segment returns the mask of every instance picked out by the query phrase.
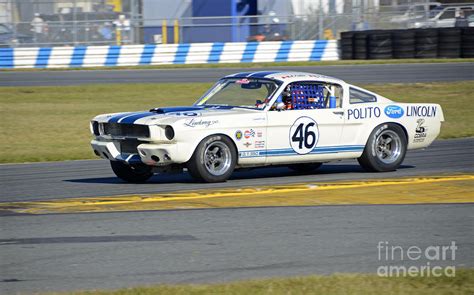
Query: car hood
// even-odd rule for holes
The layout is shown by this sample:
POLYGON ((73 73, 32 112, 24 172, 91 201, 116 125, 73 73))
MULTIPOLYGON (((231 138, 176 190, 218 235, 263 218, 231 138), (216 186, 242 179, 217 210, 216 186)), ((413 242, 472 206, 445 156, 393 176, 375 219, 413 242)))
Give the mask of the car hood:
POLYGON ((205 124, 206 121, 217 119, 219 117, 246 114, 257 114, 262 111, 238 107, 224 106, 204 106, 187 106, 185 107, 168 107, 152 109, 148 111, 107 114, 97 116, 93 120, 103 123, 139 124, 144 125, 168 125, 180 121, 188 122, 191 124, 205 124))

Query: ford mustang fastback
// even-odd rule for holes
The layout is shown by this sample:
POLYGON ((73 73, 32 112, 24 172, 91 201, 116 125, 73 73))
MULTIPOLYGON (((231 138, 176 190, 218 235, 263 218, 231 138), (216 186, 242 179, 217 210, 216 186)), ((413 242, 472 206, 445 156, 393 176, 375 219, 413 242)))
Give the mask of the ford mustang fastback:
POLYGON ((91 131, 94 137, 91 143, 95 155, 110 161, 112 169, 119 178, 129 182, 145 182, 155 173, 186 170, 197 180, 208 182, 219 182, 227 180, 235 169, 272 165, 285 165, 296 171, 309 172, 318 168, 322 163, 345 159, 357 159, 362 167, 369 171, 393 171, 401 165, 407 150, 424 148, 430 145, 440 133, 441 123, 445 120, 439 104, 398 103, 372 92, 335 78, 312 73, 267 71, 259 72, 238 73, 222 78, 191 106, 153 108, 147 111, 97 115, 91 122, 91 131))

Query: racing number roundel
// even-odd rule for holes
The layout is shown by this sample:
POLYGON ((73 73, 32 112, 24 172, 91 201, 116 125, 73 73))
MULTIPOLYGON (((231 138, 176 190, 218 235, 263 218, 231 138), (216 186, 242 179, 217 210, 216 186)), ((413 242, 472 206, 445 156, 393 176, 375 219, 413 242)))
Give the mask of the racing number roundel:
POLYGON ((308 154, 313 150, 317 143, 319 139, 319 132, 318 127, 316 121, 309 117, 300 117, 295 121, 290 129, 290 144, 292 148, 296 153, 301 154, 308 154))

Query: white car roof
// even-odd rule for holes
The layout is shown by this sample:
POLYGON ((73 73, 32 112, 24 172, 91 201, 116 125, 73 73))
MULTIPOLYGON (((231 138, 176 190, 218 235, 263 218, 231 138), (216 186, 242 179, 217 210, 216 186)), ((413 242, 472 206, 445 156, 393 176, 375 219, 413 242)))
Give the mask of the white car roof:
POLYGON ((314 80, 327 82, 332 83, 344 83, 343 80, 332 77, 319 74, 309 73, 305 72, 287 71, 259 71, 255 72, 246 72, 238 73, 226 76, 225 78, 264 78, 273 79, 286 82, 303 81, 314 81, 314 80))

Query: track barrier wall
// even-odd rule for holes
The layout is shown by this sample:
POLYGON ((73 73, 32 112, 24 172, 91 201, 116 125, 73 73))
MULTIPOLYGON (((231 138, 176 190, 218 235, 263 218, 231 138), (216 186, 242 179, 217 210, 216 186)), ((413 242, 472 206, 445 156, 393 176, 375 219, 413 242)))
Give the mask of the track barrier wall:
POLYGON ((353 31, 341 33, 340 47, 341 49, 341 59, 381 59, 422 58, 474 58, 474 27, 467 28, 447 28, 425 29, 393 30, 361 31, 353 31))
POLYGON ((337 40, 311 40, 309 41, 244 42, 228 43, 202 43, 157 45, 153 44, 139 45, 104 46, 63 47, 41 48, 0 48, 0 68, 6 69, 19 68, 62 68, 85 67, 126 66, 172 64, 193 64, 226 63, 273 62, 339 60, 337 40))

